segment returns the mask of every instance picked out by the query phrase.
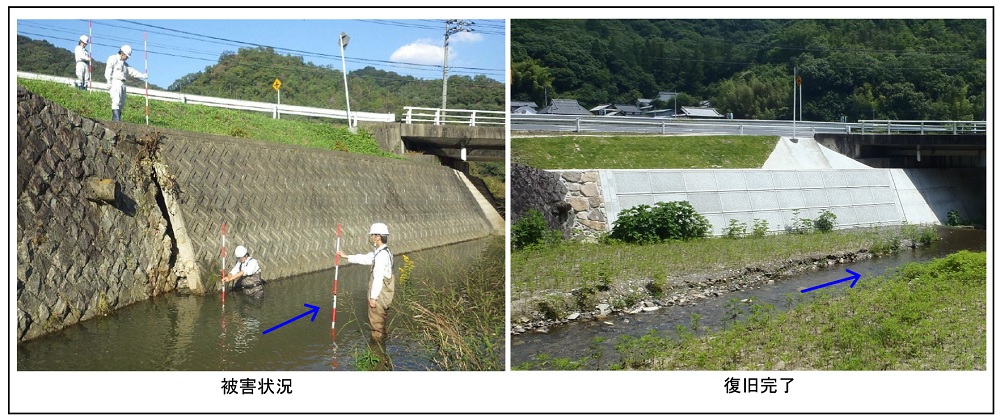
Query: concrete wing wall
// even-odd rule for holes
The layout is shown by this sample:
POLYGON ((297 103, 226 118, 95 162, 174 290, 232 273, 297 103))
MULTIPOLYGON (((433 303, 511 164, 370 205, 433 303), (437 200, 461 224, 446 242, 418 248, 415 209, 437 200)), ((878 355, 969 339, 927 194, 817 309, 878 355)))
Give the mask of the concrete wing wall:
POLYGON ((712 225, 714 235, 721 235, 732 219, 752 227, 754 219, 767 220, 770 231, 785 231, 795 224, 795 217, 816 220, 824 209, 836 213, 836 228, 877 225, 895 225, 905 223, 921 223, 942 224, 947 222, 947 212, 957 210, 965 222, 985 220, 985 174, 978 170, 900 169, 855 169, 765 170, 750 169, 745 170, 600 170, 600 190, 606 209, 608 230, 612 228, 619 212, 641 204, 652 205, 657 202, 689 201, 695 210, 706 217, 712 225))
MULTIPOLYGON (((238 245, 245 245, 260 262, 266 279, 271 280, 333 267, 337 223, 343 226, 341 249, 349 253, 369 252, 366 231, 373 222, 385 222, 391 231, 389 246, 397 254, 485 237, 493 231, 492 226, 459 173, 449 168, 396 160, 225 137, 166 131, 161 148, 169 175, 180 190, 176 194, 196 263, 201 269, 203 285, 213 287, 220 271, 221 223, 227 222, 227 264, 233 264, 232 250, 238 245)), ((200 286, 189 281, 192 290, 200 286)))
POLYGON ((610 227, 620 211, 641 204, 653 205, 657 202, 689 201, 697 212, 705 216, 713 226, 713 234, 721 235, 731 219, 753 226, 753 219, 766 220, 771 231, 783 231, 794 225, 797 209, 799 218, 816 219, 825 208, 837 215, 836 227, 866 226, 876 224, 901 224, 904 217, 889 170, 881 169, 864 170, 601 170, 601 175, 610 227))

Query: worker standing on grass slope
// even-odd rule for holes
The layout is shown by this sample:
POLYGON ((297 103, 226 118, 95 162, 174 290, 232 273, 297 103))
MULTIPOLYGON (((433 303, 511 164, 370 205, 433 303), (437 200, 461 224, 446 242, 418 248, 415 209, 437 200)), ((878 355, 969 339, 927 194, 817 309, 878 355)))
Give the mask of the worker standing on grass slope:
POLYGON ((91 77, 89 67, 91 63, 91 57, 86 48, 90 38, 86 35, 82 35, 79 39, 78 44, 75 49, 76 73, 77 78, 76 85, 78 88, 84 90, 88 88, 91 77))
POLYGON ((394 295, 393 256, 387 245, 389 233, 387 226, 382 223, 374 223, 369 230, 369 239, 375 250, 366 254, 348 255, 339 250, 337 254, 341 257, 346 257, 349 263, 368 265, 372 265, 368 294, 368 313, 372 339, 382 345, 386 336, 386 321, 388 310, 394 295))
POLYGON ((265 283, 261 275, 261 270, 258 261, 250 256, 246 247, 240 245, 235 250, 235 254, 237 262, 232 269, 229 274, 222 279, 223 282, 234 282, 233 290, 243 290, 245 294, 258 298, 263 296, 263 287, 265 283))
POLYGON ((148 74, 140 72, 129 66, 126 61, 132 53, 132 48, 128 45, 123 45, 117 54, 112 55, 108 58, 105 71, 105 77, 109 84, 109 92, 111 97, 112 121, 121 121, 121 111, 124 109, 126 100, 126 92, 125 81, 127 77, 142 79, 144 80, 148 78, 148 74))

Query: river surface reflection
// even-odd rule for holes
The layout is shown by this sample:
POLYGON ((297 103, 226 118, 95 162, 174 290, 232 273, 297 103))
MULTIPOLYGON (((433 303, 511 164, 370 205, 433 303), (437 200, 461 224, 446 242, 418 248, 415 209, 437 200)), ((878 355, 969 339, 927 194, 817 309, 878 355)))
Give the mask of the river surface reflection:
MULTIPOLYGON (((98 317, 17 346, 17 369, 67 371, 79 370, 150 371, 174 370, 213 371, 248 370, 356 370, 355 359, 369 349, 366 303, 367 280, 370 267, 345 264, 339 271, 336 334, 331 334, 333 269, 269 282, 261 299, 234 292, 228 292, 223 307, 219 293, 205 296, 168 295, 137 303, 104 317, 98 317), (308 311, 307 303, 321 308, 314 322, 306 316, 264 335, 264 331, 308 311)), ((384 349, 394 370, 433 370, 437 368, 411 332, 396 317, 398 310, 390 310, 389 336, 384 349)), ((487 240, 478 240, 406 254, 420 269, 413 272, 416 277, 454 269, 445 265, 474 262, 486 247, 487 240)), ((438 276, 416 283, 446 286, 447 278, 438 276)), ((397 276, 403 259, 397 255, 395 262, 397 276)))

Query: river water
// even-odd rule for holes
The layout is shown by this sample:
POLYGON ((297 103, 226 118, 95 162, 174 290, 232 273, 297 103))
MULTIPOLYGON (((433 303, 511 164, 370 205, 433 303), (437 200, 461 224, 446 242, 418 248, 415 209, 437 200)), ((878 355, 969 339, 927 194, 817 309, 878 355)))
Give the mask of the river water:
MULTIPOLYGON (((801 293, 800 290, 851 276, 844 269, 849 269, 862 275, 859 282, 869 281, 895 267, 910 263, 930 260, 962 250, 986 251, 986 232, 982 230, 960 229, 940 227, 937 232, 940 240, 928 246, 912 250, 906 249, 894 255, 863 260, 848 264, 839 264, 800 274, 776 279, 774 283, 753 289, 722 294, 718 297, 698 301, 696 305, 663 307, 656 311, 631 315, 611 316, 602 321, 586 320, 551 327, 548 333, 529 332, 511 337, 511 367, 534 360, 538 356, 544 354, 550 357, 577 360, 591 355, 594 339, 604 338, 602 367, 617 360, 613 349, 620 336, 640 337, 653 329, 665 335, 675 335, 679 325, 690 329, 694 315, 699 315, 698 326, 716 330, 728 324, 727 307, 731 299, 748 299, 757 304, 773 304, 777 310, 785 310, 797 303, 818 295, 814 293, 801 293)), ((849 281, 827 288, 839 293, 849 291, 849 281)), ((590 370, 598 368, 596 360, 588 360, 590 370)))
MULTIPOLYGON (((108 316, 95 318, 17 346, 17 369, 65 371, 81 370, 146 371, 176 370, 207 371, 356 370, 356 357, 369 349, 366 294, 370 266, 342 265, 338 272, 336 334, 331 333, 333 269, 269 282, 261 299, 228 291, 223 307, 220 293, 203 296, 166 295, 131 305, 108 316), (321 307, 314 322, 309 314, 266 334, 262 332, 309 311, 305 303, 321 307)), ((478 240, 406 254, 416 266, 406 284, 440 288, 447 287, 448 278, 438 273, 453 272, 455 265, 474 262, 485 249, 487 240, 478 240)), ((398 317, 400 310, 391 310, 385 350, 394 370, 437 370, 415 336, 398 317)), ((397 277, 396 304, 407 289, 400 285, 397 277)), ((398 254, 394 259, 397 276, 404 259, 398 254)), ((345 251, 361 252, 360 248, 345 251)))

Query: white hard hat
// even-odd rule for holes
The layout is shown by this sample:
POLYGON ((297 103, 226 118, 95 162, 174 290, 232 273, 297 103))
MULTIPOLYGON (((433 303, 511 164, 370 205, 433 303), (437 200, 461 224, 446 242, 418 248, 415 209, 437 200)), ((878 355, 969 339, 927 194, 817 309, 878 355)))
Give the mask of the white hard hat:
POLYGON ((247 250, 244 246, 240 245, 235 250, 235 255, 237 258, 241 258, 247 255, 247 250))
POLYGON ((387 226, 383 223, 374 223, 371 227, 369 232, 370 236, 371 234, 386 235, 390 235, 387 226))
POLYGON ((87 43, 89 42, 89 38, 87 35, 83 35, 79 38, 80 42, 87 43))
POLYGON ((121 46, 120 51, 123 53, 128 57, 130 57, 132 53, 132 49, 128 44, 121 46))

